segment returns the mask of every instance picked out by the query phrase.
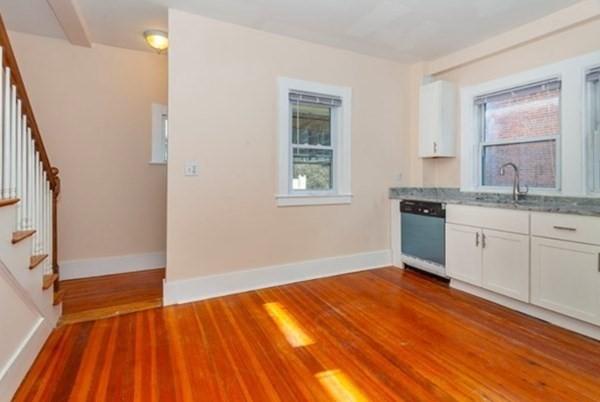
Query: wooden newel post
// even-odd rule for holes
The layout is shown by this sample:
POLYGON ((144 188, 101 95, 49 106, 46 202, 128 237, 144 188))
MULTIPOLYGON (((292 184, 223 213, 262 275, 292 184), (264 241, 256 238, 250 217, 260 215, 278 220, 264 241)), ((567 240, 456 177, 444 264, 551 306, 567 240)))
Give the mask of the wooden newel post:
MULTIPOLYGON (((55 167, 52 167, 52 175, 54 179, 54 186, 52 190, 52 263, 52 269, 54 274, 59 274, 58 255, 57 238, 58 240, 57 221, 57 207, 58 197, 60 193, 61 188, 61 184, 59 174, 59 169, 55 167)), ((59 281, 55 281, 55 291, 59 290, 59 281)))

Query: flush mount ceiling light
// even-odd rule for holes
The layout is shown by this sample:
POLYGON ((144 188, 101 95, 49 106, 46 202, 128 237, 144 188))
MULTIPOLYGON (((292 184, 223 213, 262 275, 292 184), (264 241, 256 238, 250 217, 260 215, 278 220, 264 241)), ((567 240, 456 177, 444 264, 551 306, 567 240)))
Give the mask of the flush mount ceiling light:
POLYGON ((145 39, 149 46, 158 51, 159 54, 166 50, 168 47, 168 36, 166 32, 158 30, 148 30, 143 33, 145 39))

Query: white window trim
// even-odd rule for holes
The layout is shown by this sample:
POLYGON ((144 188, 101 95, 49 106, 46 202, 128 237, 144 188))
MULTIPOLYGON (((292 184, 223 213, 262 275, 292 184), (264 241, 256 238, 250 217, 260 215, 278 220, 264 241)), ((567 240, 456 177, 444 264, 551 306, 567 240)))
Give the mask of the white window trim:
POLYGON ((168 161, 164 158, 165 150, 163 136, 163 126, 162 115, 168 115, 168 110, 167 105, 152 103, 151 107, 152 115, 152 148, 151 159, 149 164, 154 165, 166 165, 168 161))
POLYGON ((494 187, 480 186, 479 135, 476 108, 474 101, 478 96, 558 77, 561 81, 561 133, 557 148, 557 154, 559 170, 556 174, 560 189, 532 189, 531 194, 574 196, 598 196, 589 190, 587 177, 589 173, 587 160, 589 156, 586 145, 588 142, 586 130, 587 114, 585 102, 586 86, 586 74, 589 68, 600 64, 600 51, 588 54, 477 85, 461 88, 461 191, 498 192, 510 193, 513 189, 502 187, 494 187))
POLYGON ((283 77, 278 77, 278 192, 275 196, 278 206, 324 205, 343 204, 348 204, 352 202, 351 185, 351 118, 352 90, 348 87, 341 87, 283 77), (289 93, 294 90, 340 97, 343 102, 335 114, 337 129, 332 134, 334 153, 333 182, 333 189, 328 191, 292 191, 290 183, 291 173, 291 150, 289 93))

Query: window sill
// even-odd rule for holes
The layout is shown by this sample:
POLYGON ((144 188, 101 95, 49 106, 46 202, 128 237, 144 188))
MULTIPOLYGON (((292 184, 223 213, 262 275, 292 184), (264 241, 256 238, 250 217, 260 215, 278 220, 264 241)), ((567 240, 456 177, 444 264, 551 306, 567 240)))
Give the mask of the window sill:
POLYGON ((281 207, 296 206, 327 205, 337 205, 350 204, 352 201, 352 194, 334 194, 330 195, 276 195, 277 206, 281 207))
POLYGON ((167 161, 149 161, 148 164, 151 165, 162 165, 166 166, 167 165, 167 161))
MULTIPOLYGON (((476 187, 474 188, 461 188, 460 191, 463 192, 470 192, 490 194, 501 194, 512 195, 512 187, 476 187)), ((564 196, 563 192, 559 189, 545 189, 535 188, 533 189, 529 189, 529 192, 525 195, 538 196, 564 196)))

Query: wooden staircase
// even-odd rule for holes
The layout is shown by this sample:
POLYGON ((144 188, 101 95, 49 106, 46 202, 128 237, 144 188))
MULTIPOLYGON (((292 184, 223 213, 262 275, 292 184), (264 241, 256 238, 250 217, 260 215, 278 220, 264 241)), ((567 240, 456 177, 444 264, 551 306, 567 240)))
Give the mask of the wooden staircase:
POLYGON ((59 269, 57 261, 57 229, 56 208, 60 187, 59 170, 51 166, 33 111, 4 23, 0 17, 0 59, 2 64, 0 74, 0 259, 9 270, 20 285, 30 296, 44 316, 55 324, 60 314, 60 307, 64 294, 59 288, 59 269))

